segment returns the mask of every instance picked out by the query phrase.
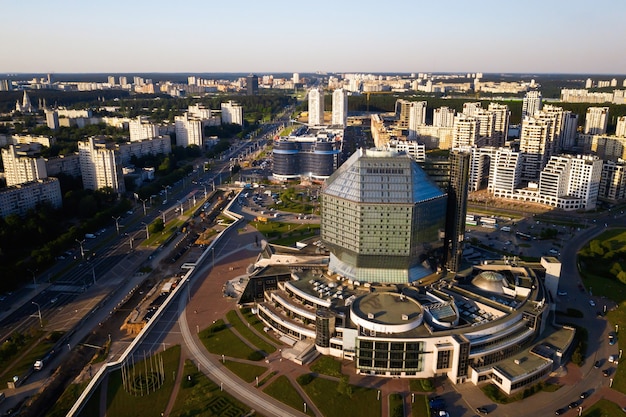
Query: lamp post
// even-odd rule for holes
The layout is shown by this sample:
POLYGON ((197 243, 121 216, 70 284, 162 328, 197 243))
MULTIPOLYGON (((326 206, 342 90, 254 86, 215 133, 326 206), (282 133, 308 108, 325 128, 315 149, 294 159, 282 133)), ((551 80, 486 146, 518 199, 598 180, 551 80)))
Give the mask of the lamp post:
POLYGON ((168 200, 168 189, 171 187, 167 186, 163 186, 163 187, 165 191, 165 199, 168 200))
POLYGON ((162 218, 164 225, 166 222, 166 215, 165 211, 163 211, 161 212, 162 216, 162 218))
POLYGON ((36 272, 39 270, 35 269, 34 270, 28 269, 29 272, 31 272, 33 279, 33 284, 36 289, 36 272))
POLYGON ((148 224, 144 222, 142 222, 142 226, 143 225, 145 226, 146 234, 146 240, 148 240, 150 238, 148 224))
POLYGON ((584 407, 580 406, 578 408, 578 416, 581 416, 582 414, 583 408, 584 407))
POLYGON ((41 314, 40 305, 37 303, 33 301, 31 303, 37 306, 39 322, 40 322, 40 327, 43 327, 42 318, 41 314))
POLYGON ((134 239, 131 235, 129 238, 130 249, 132 250, 133 248, 133 241, 134 239))
POLYGON ((118 217, 112 216, 115 222, 117 234, 119 235, 120 231, 119 230, 119 219, 122 217, 120 216, 116 216, 118 217))
POLYGON ((180 215, 182 215, 184 211, 183 203, 182 201, 178 201, 178 202, 180 205, 180 215))
POLYGON ((79 243, 80 246, 81 258, 84 259, 84 251, 83 244, 85 241, 86 240, 81 240, 75 239, 77 243, 79 243))
POLYGON ((143 207, 143 211, 145 217, 146 215, 146 203, 147 199, 140 199, 140 202, 141 200, 143 207))

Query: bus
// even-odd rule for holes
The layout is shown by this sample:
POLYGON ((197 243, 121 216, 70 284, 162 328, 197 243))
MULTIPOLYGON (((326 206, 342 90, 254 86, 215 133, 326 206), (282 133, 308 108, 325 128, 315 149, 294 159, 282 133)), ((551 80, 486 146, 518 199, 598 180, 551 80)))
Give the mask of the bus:
POLYGON ((532 236, 528 234, 524 233, 518 231, 517 233, 516 231, 516 236, 521 239, 524 240, 531 240, 532 238, 532 236))

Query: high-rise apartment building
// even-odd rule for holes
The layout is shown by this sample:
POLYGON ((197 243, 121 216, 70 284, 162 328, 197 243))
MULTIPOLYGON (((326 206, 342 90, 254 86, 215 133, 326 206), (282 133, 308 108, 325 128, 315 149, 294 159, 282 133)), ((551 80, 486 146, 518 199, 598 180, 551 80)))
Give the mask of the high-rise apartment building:
POLYGON ((626 199, 626 162, 622 160, 623 161, 604 161, 602 169, 600 184, 598 194, 598 198, 613 201, 618 201, 626 199))
POLYGON ((537 180, 541 171, 544 167, 552 154, 553 146, 554 121, 552 117, 543 119, 531 117, 525 117, 522 122, 520 134, 520 151, 522 155, 522 180, 531 181, 537 180))
POLYGON ((86 141, 79 141, 78 146, 83 186, 86 189, 97 190, 102 188, 109 187, 116 193, 121 193, 125 192, 125 186, 122 169, 122 164, 120 155, 116 148, 115 144, 91 137, 86 141))
POLYGON ((453 128, 453 137, 452 148, 456 148, 476 146, 481 146, 482 144, 480 140, 479 131, 480 125, 478 120, 473 116, 469 116, 461 113, 456 115, 455 114, 453 128))
POLYGON ((145 140, 154 138, 159 135, 159 128, 157 124, 152 123, 144 116, 138 116, 137 118, 129 121, 129 134, 131 142, 145 140))
POLYGON ((621 116, 617 119, 615 136, 620 137, 626 137, 626 116, 621 116))
POLYGON ((42 179, 21 184, 17 186, 8 187, 0 190, 0 217, 5 217, 12 214, 22 215, 26 214, 29 210, 35 209, 39 204, 46 203, 55 208, 62 208, 62 197, 60 184, 58 178, 51 178, 42 179))
POLYGON ((569 155, 552 156, 540 176, 539 190, 543 203, 567 210, 579 209, 586 210, 591 210, 596 208, 603 162, 595 156, 569 155))
POLYGON ((221 103, 222 119, 222 123, 227 124, 235 124, 243 126, 243 109, 241 105, 231 100, 225 103, 221 103))
POLYGON ((523 99, 522 108, 522 119, 528 116, 532 117, 538 111, 542 109, 542 96, 540 91, 536 90, 531 90, 526 93, 523 99))
POLYGON ((450 153, 450 181, 448 189, 445 243, 444 249, 445 257, 445 265, 448 270, 456 273, 460 270, 465 234, 467 207, 469 164, 470 164, 470 153, 459 149, 453 149, 450 153))
POLYGON ((114 86, 116 85, 115 78, 114 76, 108 76, 107 78, 109 86, 114 86))
POLYGON ((469 116, 475 116, 477 112, 483 110, 481 102, 468 102, 463 104, 463 108, 462 113, 469 116))
POLYGON ((348 104, 348 100, 347 91, 343 89, 337 89, 333 91, 332 102, 332 120, 331 124, 340 126, 345 127, 347 123, 348 104))
POLYGON ((176 143, 178 146, 187 147, 191 145, 195 145, 202 148, 204 135, 203 130, 203 123, 201 119, 192 117, 189 117, 188 113, 185 113, 181 116, 175 116, 175 123, 176 143))
POLYGON ((433 121, 433 126, 438 127, 452 127, 454 124, 455 110, 444 106, 434 110, 433 121))
POLYGON ((11 186, 47 178, 48 176, 45 161, 40 155, 41 146, 37 146, 24 144, 25 145, 11 145, 6 149, 1 150, 3 164, 4 168, 5 178, 7 186, 11 186))
POLYGON ((418 130, 420 126, 425 126, 426 114, 427 101, 419 101, 421 102, 413 101, 415 102, 410 102, 409 111, 408 137, 411 141, 417 139, 418 135, 418 130))
POLYGON ((319 88, 312 88, 308 94, 308 126, 319 126, 324 125, 324 94, 323 89, 319 88))
POLYGON ((504 146, 508 138, 508 131, 510 116, 511 113, 507 105, 495 103, 489 103, 488 110, 493 116, 491 134, 488 144, 495 147, 500 147, 504 146))
POLYGON ((60 125, 58 112, 56 110, 44 109, 46 120, 46 124, 50 129, 55 131, 59 129, 60 125))
POLYGON ((296 85, 300 83, 300 77, 299 73, 293 73, 292 80, 294 85, 296 85))
POLYGON ((488 191, 496 197, 507 198, 512 197, 521 180, 521 172, 522 160, 520 152, 516 152, 509 148, 497 148, 491 161, 489 178, 488 191))
POLYGON ((608 122, 609 112, 609 107, 588 107, 586 114, 584 132, 586 134, 601 135, 606 133, 607 126, 608 122))

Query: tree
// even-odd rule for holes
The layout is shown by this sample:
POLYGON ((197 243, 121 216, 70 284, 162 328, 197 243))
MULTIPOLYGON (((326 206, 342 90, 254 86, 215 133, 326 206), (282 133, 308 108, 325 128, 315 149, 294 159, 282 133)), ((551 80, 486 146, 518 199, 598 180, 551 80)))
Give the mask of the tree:
POLYGON ((156 233, 160 232, 164 230, 164 223, 162 219, 161 218, 157 218, 150 224, 149 228, 151 233, 156 233))

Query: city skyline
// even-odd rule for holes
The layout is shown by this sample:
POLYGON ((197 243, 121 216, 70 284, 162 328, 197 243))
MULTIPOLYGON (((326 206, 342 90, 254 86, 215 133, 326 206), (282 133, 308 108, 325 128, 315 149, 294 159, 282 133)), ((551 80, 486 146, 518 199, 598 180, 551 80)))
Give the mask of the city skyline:
POLYGON ((316 2, 315 7, 279 0, 263 6, 247 0, 239 3, 236 10, 225 3, 212 4, 196 1, 188 2, 174 10, 169 2, 129 2, 111 1, 104 7, 67 0, 51 3, 36 0, 28 3, 12 2, 2 6, 7 19, 0 28, 0 37, 6 39, 0 73, 210 72, 441 72, 623 74, 626 67, 626 56, 619 53, 626 31, 621 21, 626 14, 626 3, 601 0, 590 7, 586 1, 570 1, 567 8, 558 3, 530 1, 514 9, 492 0, 467 3, 455 1, 439 4, 435 2, 410 4, 396 0, 382 5, 372 2, 316 2))

